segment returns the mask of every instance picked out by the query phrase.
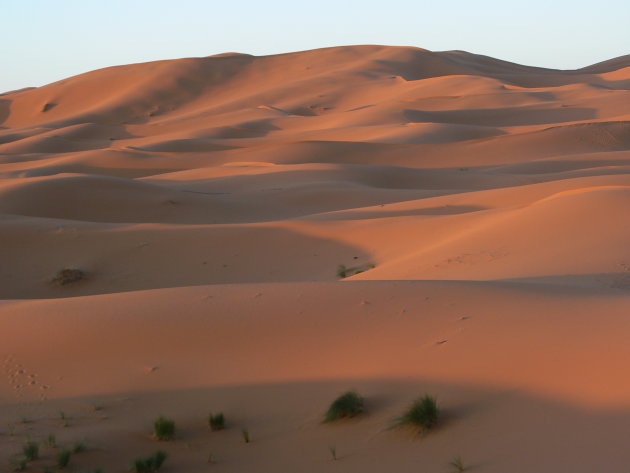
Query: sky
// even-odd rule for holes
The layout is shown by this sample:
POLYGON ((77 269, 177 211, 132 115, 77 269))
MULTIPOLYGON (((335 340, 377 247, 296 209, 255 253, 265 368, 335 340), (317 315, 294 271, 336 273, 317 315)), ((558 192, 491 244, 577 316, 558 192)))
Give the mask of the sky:
POLYGON ((322 0, 316 1, 256 0, 0 0, 0 92, 31 86, 39 86, 81 73, 113 65, 186 57, 198 57, 227 52, 236 52, 263 55, 350 44, 377 44, 419 47, 435 51, 462 50, 528 65, 565 69, 573 69, 630 53, 630 0, 533 0, 513 2, 506 0, 380 0, 322 0))

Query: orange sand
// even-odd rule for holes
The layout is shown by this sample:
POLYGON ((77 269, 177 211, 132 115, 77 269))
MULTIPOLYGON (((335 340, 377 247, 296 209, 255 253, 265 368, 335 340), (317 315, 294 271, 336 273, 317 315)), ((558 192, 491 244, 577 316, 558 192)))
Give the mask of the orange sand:
MULTIPOLYGON (((53 432, 62 446, 85 439, 89 450, 72 457, 74 472, 103 467, 109 473, 127 472, 131 460, 162 447, 170 454, 162 472, 345 472, 448 473, 454 456, 478 473, 620 472, 630 464, 630 379, 626 374, 630 352, 630 56, 571 71, 532 68, 458 51, 437 53, 413 48, 356 45, 263 57, 235 54, 106 68, 40 87, 0 95, 0 357, 5 382, 0 383, 0 472, 28 438, 41 442, 53 432), (413 399, 426 392, 437 396, 444 416, 436 431, 423 436, 389 426, 413 399), (321 425, 322 415, 335 395, 354 387, 366 398, 366 415, 337 425, 321 425), (177 440, 161 444, 150 438, 152 420, 162 413, 177 420, 177 440), (61 286, 51 281, 62 268, 81 268, 86 279, 61 286), (224 411, 229 429, 211 434, 205 421, 209 412, 224 411), (240 429, 249 429, 253 443, 243 444, 240 429), (339 264, 348 267, 346 279, 336 275, 339 264), (335 445, 339 459, 332 460, 328 447, 335 445)), ((27 468, 38 473, 54 462, 55 450, 41 447, 42 458, 27 468)))

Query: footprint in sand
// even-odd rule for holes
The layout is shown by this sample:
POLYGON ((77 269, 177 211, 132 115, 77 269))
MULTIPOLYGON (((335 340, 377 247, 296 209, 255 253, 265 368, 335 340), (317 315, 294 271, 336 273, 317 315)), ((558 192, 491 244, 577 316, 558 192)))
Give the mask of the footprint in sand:
POLYGON ((38 374, 29 370, 20 363, 16 361, 12 354, 4 360, 4 369, 6 378, 14 393, 17 398, 38 398, 41 400, 47 400, 46 394, 41 392, 49 389, 49 385, 42 385, 38 379, 38 374))

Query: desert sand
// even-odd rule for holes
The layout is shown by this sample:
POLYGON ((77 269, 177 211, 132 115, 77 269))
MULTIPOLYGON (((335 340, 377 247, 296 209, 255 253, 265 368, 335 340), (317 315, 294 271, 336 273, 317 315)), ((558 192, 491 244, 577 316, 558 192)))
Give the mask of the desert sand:
POLYGON ((0 359, 0 471, 10 471, 27 440, 40 443, 40 459, 29 463, 26 471, 42 472, 54 465, 59 449, 83 441, 88 450, 72 455, 69 471, 123 473, 134 459, 162 449, 169 454, 161 472, 449 473, 452 459, 460 456, 466 471, 485 473, 627 472, 630 457, 630 55, 567 72, 524 66, 461 51, 435 52, 409 47, 351 46, 259 57, 237 53, 112 67, 0 95, 0 359), (436 397, 441 411, 438 425, 426 433, 391 426, 412 401, 425 393, 436 397), (352 388, 365 398, 365 413, 350 420, 321 423, 331 400, 352 388), (151 436, 153 421, 164 414, 178 426, 174 441, 159 442, 151 436), (211 433, 206 420, 210 412, 224 412, 227 429, 211 433), (56 276, 64 269, 77 269, 81 279, 63 284, 56 276), (52 433, 58 447, 44 445, 52 433), (242 429, 249 431, 251 443, 243 442, 242 429))

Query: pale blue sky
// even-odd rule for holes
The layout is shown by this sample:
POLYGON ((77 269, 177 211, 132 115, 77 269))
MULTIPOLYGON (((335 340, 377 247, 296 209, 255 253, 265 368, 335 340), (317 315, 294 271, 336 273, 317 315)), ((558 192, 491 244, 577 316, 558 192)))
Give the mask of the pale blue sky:
POLYGON ((416 46, 438 51, 460 49, 525 64, 566 69, 577 68, 614 57, 630 53, 630 0, 533 0, 516 2, 492 0, 437 0, 433 1, 389 0, 326 0, 301 2, 284 0, 255 1, 245 0, 0 0, 0 91, 43 85, 72 75, 107 66, 162 59, 208 55, 232 51, 261 55, 348 44, 379 44, 416 46))

